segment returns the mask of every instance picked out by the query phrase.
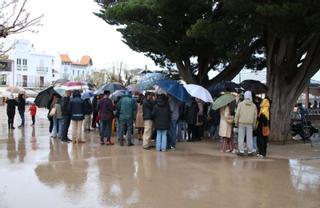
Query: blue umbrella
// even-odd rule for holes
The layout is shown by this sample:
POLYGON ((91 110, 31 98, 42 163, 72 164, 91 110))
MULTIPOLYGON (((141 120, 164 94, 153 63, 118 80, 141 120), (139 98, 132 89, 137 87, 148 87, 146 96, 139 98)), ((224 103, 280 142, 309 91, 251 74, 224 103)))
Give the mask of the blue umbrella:
POLYGON ((189 103, 191 102, 191 97, 183 86, 183 85, 178 82, 174 80, 161 80, 156 83, 157 87, 158 86, 168 94, 174 97, 178 100, 182 102, 189 103))
POLYGON ((137 84, 137 89, 141 91, 150 89, 151 88, 155 85, 158 81, 163 80, 165 79, 165 75, 161 73, 148 73, 146 74, 140 78, 137 84))
POLYGON ((112 93, 116 91, 117 90, 126 90, 126 88, 119 83, 113 82, 115 83, 108 83, 101 86, 93 93, 96 95, 97 95, 105 93, 103 92, 107 90, 111 92, 112 93))
POLYGON ((217 84, 213 85, 211 85, 208 89, 208 91, 211 93, 212 97, 215 97, 220 94, 218 93, 224 92, 228 89, 235 92, 236 90, 241 88, 241 86, 240 85, 235 83, 231 81, 223 81, 217 84))
POLYGON ((81 97, 83 100, 88 99, 89 99, 94 96, 93 92, 89 91, 85 92, 84 92, 81 97))

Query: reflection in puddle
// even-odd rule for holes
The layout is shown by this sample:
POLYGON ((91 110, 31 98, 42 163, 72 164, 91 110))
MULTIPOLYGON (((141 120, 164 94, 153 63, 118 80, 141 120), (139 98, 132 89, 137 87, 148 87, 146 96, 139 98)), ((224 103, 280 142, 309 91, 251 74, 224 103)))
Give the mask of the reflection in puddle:
POLYGON ((309 190, 316 191, 320 184, 320 169, 304 164, 303 165, 304 161, 298 160, 289 160, 289 162, 291 177, 292 183, 295 188, 300 191, 304 191, 309 190))

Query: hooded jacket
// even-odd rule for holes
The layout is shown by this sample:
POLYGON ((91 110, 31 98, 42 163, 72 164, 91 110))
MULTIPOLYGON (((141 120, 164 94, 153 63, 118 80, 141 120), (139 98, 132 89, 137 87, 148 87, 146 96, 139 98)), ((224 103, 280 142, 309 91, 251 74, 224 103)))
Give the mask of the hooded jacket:
POLYGON ((155 106, 154 106, 153 110, 154 126, 157 130, 166 130, 170 129, 171 113, 170 107, 168 101, 165 99, 160 97, 156 102, 155 106))
POLYGON ((73 97, 70 102, 70 106, 71 120, 76 120, 74 121, 83 120, 84 118, 84 113, 85 111, 84 102, 81 98, 81 95, 79 91, 74 91, 73 96, 73 97))
POLYGON ((132 97, 131 95, 124 95, 117 104, 117 109, 119 110, 120 114, 119 119, 122 120, 133 120, 135 119, 136 111, 136 102, 132 97))
POLYGON ((235 122, 236 124, 253 125, 253 127, 256 123, 257 115, 257 110, 255 104, 249 99, 245 99, 245 100, 238 104, 238 105, 235 117, 235 122))

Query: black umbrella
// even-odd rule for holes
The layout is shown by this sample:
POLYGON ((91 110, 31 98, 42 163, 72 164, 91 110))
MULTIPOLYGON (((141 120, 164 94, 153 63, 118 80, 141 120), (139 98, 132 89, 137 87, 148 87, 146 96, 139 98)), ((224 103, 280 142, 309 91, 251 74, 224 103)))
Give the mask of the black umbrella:
POLYGON ((243 89, 247 91, 250 91, 256 94, 263 94, 267 92, 267 86, 259 81, 257 80, 245 80, 240 84, 243 89))
POLYGON ((41 108, 42 107, 48 107, 50 100, 54 94, 57 94, 57 96, 61 96, 55 91, 53 86, 52 86, 42 91, 36 96, 35 103, 37 106, 41 108))
POLYGON ((228 91, 235 92, 239 89, 241 88, 240 85, 235 83, 231 81, 222 81, 222 82, 212 85, 208 88, 208 91, 211 93, 212 97, 216 97, 217 96, 222 92, 228 91))

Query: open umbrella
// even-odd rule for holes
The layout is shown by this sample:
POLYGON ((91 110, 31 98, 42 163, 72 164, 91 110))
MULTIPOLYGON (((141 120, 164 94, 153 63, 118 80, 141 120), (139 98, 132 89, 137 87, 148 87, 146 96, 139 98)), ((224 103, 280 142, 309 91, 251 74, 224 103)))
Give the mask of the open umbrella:
POLYGON ((126 90, 126 88, 122 85, 120 83, 114 82, 112 83, 108 83, 101 86, 93 93, 96 95, 103 94, 106 90, 110 91, 112 93, 116 91, 117 90, 126 90))
POLYGON ((183 86, 183 85, 178 82, 174 80, 161 80, 156 83, 157 87, 158 86, 168 94, 174 97, 178 100, 182 102, 189 103, 191 102, 191 97, 183 86))
POLYGON ((245 80, 240 84, 243 89, 247 91, 250 91, 256 94, 263 94, 267 92, 267 86, 259 81, 257 80, 245 80))
POLYGON ((218 95, 222 92, 226 92, 224 91, 229 90, 232 92, 236 92, 241 86, 231 81, 223 81, 217 84, 213 85, 211 85, 208 89, 208 91, 211 93, 212 97, 216 97, 218 95))
POLYGON ((127 91, 128 90, 117 90, 110 95, 110 99, 114 101, 118 99, 120 97, 124 96, 127 91))
POLYGON ((88 85, 84 82, 80 81, 71 81, 67 82, 61 85, 61 88, 65 90, 85 90, 89 89, 88 85))
POLYGON ((219 97, 213 102, 212 109, 216 110, 221 108, 227 105, 235 100, 236 100, 236 96, 229 93, 225 93, 227 94, 222 95, 219 97))
POLYGON ((23 87, 15 86, 10 86, 6 88, 6 92, 7 91, 10 93, 20 94, 24 94, 25 93, 25 89, 23 87))
POLYGON ((151 89, 157 82, 161 80, 165 80, 165 75, 161 73, 156 73, 157 72, 153 73, 148 73, 142 76, 138 81, 137 85, 137 89, 141 91, 151 89))
POLYGON ((198 85, 192 84, 186 84, 184 86, 187 91, 191 96, 199 99, 203 101, 208 103, 212 103, 213 101, 212 97, 209 91, 203 87, 198 85))
POLYGON ((40 107, 47 107, 53 94, 58 94, 54 89, 54 87, 52 86, 50 87, 49 87, 42 91, 36 96, 35 101, 34 101, 37 106, 40 107))
POLYGON ((89 99, 94 96, 93 92, 89 91, 82 93, 81 97, 83 100, 88 99, 89 99))

